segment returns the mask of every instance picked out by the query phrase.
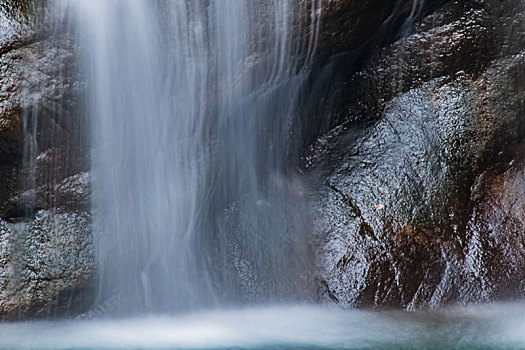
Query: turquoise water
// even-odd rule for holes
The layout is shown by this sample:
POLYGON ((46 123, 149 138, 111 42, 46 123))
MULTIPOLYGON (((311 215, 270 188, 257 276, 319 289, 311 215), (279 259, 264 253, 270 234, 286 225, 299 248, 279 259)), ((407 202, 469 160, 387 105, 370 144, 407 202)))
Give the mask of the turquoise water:
POLYGON ((430 312, 385 312, 347 311, 323 307, 305 306, 286 306, 242 309, 191 314, 175 317, 149 317, 122 319, 78 320, 0 323, 0 349, 55 349, 59 350, 74 349, 280 349, 525 349, 525 304, 499 304, 449 309, 430 312))

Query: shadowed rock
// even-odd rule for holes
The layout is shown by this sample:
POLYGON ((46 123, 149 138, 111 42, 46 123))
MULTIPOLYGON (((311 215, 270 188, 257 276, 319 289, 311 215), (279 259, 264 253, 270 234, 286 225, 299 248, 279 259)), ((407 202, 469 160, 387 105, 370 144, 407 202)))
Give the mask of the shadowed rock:
POLYGON ((24 19, 10 12, 10 21, 3 19, 0 37, 0 187, 0 319, 55 316, 77 313, 85 308, 91 299, 94 268, 89 207, 90 190, 84 138, 80 130, 84 129, 82 116, 77 116, 78 97, 84 86, 83 79, 77 74, 74 44, 70 38, 50 32, 47 23, 24 19))

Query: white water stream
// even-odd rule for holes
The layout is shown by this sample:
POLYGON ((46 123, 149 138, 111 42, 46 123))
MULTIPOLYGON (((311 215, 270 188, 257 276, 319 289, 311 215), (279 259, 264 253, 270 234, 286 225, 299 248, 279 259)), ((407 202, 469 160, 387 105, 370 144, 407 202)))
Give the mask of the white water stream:
POLYGON ((177 311, 218 305, 287 300, 304 300, 310 297, 312 256, 308 243, 308 212, 304 199, 305 187, 293 165, 298 139, 293 127, 298 103, 315 47, 319 20, 320 1, 241 1, 237 0, 209 1, 84 0, 67 2, 82 49, 82 66, 88 81, 87 112, 92 125, 93 214, 100 281, 98 302, 108 304, 117 314, 128 313, 177 311))

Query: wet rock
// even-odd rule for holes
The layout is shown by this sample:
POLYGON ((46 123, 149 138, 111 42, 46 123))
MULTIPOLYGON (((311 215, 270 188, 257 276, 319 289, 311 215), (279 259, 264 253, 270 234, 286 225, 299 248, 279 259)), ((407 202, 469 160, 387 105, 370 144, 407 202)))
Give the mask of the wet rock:
POLYGON ((21 115, 21 111, 18 109, 13 109, 2 114, 0 121, 0 158, 2 161, 3 165, 10 165, 15 164, 20 161, 22 157, 23 135, 23 128, 21 115))
POLYGON ((441 76, 453 76, 457 73, 475 75, 484 71, 493 60, 519 53, 525 45, 525 41, 519 33, 525 25, 525 20, 522 15, 524 5, 518 0, 502 4, 492 0, 484 3, 474 2, 449 1, 414 25, 413 33, 385 47, 363 49, 358 58, 353 50, 340 52, 329 59, 326 64, 315 69, 312 81, 312 95, 305 98, 304 114, 309 116, 302 121, 301 127, 305 132, 307 146, 315 140, 317 131, 323 134, 347 122, 356 122, 369 123, 374 116, 380 115, 380 111, 384 104, 399 94, 441 76))
MULTIPOLYGON (((45 32, 28 32, 33 34, 26 37, 12 36, 0 46, 0 144, 0 171, 10 175, 0 187, 0 216, 8 218, 12 199, 22 193, 44 187, 53 188, 67 177, 85 170, 88 164, 86 143, 82 132, 85 124, 83 117, 76 114, 79 98, 85 84, 77 72, 74 42, 66 36, 58 35, 49 36, 45 32)), ((44 207, 51 207, 55 204, 50 200, 44 207)))
POLYGON ((84 172, 82 173, 76 174, 69 177, 59 184, 55 186, 57 207, 61 207, 73 212, 82 211, 88 212, 90 210, 91 198, 91 179, 89 173, 84 172))
POLYGON ((321 2, 320 16, 321 20, 319 31, 319 38, 317 50, 319 59, 325 59, 331 55, 347 51, 365 51, 381 45, 394 39, 410 28, 421 15, 441 5, 444 1, 437 0, 425 1, 404 1, 358 0, 326 0, 321 2))
POLYGON ((468 295, 471 287, 477 289, 477 293, 489 300, 497 298, 502 299, 520 297, 525 297, 525 274, 523 268, 525 264, 524 244, 525 210, 525 163, 520 165, 512 166, 502 173, 487 172, 482 174, 475 186, 475 197, 471 218, 467 226, 467 234, 469 238, 469 244, 465 250, 466 264, 469 279, 469 283, 464 285, 464 294, 468 295))
POLYGON ((364 68, 348 75, 348 79, 338 91, 340 100, 325 126, 328 130, 304 153, 305 167, 320 178, 322 189, 319 197, 316 223, 320 287, 327 298, 346 306, 423 308, 458 302, 466 303, 524 296, 523 276, 525 252, 522 246, 525 230, 523 223, 524 200, 518 187, 523 183, 523 141, 525 134, 525 46, 519 28, 525 28, 523 3, 514 1, 513 6, 497 1, 473 2, 451 2, 422 20, 413 34, 371 54, 364 68))
POLYGON ((310 231, 308 212, 303 196, 304 187, 297 182, 279 183, 285 179, 276 179, 276 183, 272 184, 274 193, 268 199, 253 193, 246 194, 241 200, 234 202, 215 217, 217 233, 212 232, 199 246, 211 246, 209 260, 214 262, 219 268, 211 274, 215 285, 219 286, 225 300, 230 303, 246 302, 253 303, 282 300, 309 300, 313 298, 312 277, 314 273, 313 253, 309 245, 310 231), (295 189, 290 188, 295 185, 295 189))
POLYGON ((82 131, 85 127, 83 117, 76 112, 85 82, 76 70, 76 50, 74 41, 55 28, 52 36, 48 24, 39 22, 40 28, 28 23, 18 23, 2 18, 0 28, 0 177, 0 300, 0 319, 13 319, 27 317, 57 316, 81 312, 89 300, 91 281, 94 272, 89 209, 90 193, 86 144, 82 131))
POLYGON ((86 159, 82 159, 82 155, 75 149, 69 149, 63 146, 61 147, 50 148, 39 154, 34 161, 34 168, 35 186, 43 186, 60 183, 66 178, 75 174, 81 173, 85 168, 86 159))
POLYGON ((94 267, 93 252, 89 217, 84 214, 62 213, 39 210, 31 221, 13 224, 0 220, 0 319, 12 319, 25 317, 60 316, 77 313, 84 306, 89 305, 92 286, 92 279, 94 267))
POLYGON ((37 210, 44 209, 55 209, 62 212, 83 212, 87 213, 90 209, 91 191, 91 183, 89 173, 83 172, 69 177, 51 187, 49 183, 26 191, 16 196, 9 199, 4 209, 7 220, 13 222, 23 221, 31 218, 37 210))

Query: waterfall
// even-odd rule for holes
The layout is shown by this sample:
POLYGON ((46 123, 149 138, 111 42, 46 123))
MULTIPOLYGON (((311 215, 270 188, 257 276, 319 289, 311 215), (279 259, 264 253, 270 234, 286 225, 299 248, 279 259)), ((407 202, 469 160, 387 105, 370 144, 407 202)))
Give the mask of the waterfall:
POLYGON ((308 223, 307 186, 294 166, 300 137, 293 127, 297 118, 296 111, 314 52, 319 24, 320 1, 242 1, 238 0, 208 1, 84 0, 66 2, 72 11, 83 54, 82 64, 89 86, 86 104, 91 123, 93 190, 93 215, 99 279, 98 303, 112 303, 116 313, 166 312, 249 302, 274 302, 308 298, 311 294, 311 252, 308 242, 308 223))

